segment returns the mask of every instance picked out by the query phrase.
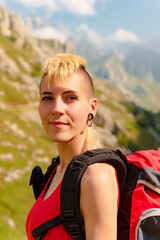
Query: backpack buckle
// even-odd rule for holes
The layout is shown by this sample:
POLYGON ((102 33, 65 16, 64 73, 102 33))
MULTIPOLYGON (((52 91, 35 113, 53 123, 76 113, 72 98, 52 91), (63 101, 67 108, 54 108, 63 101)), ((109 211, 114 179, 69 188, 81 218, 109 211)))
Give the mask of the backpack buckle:
MULTIPOLYGON (((44 232, 37 236, 35 236, 33 235, 34 239, 36 240, 40 240, 44 237, 46 236, 47 232, 48 231, 44 231, 44 232)), ((33 232, 31 233, 33 234, 33 232)))
POLYGON ((77 218, 76 210, 66 210, 64 211, 63 211, 65 219, 68 221, 75 221, 77 218))
POLYGON ((78 224, 69 224, 69 226, 68 230, 70 234, 73 238, 74 239, 76 239, 76 237, 79 239, 78 237, 81 235, 80 229, 78 224))
POLYGON ((85 154, 91 157, 95 156, 97 154, 92 150, 88 150, 83 154, 85 154))

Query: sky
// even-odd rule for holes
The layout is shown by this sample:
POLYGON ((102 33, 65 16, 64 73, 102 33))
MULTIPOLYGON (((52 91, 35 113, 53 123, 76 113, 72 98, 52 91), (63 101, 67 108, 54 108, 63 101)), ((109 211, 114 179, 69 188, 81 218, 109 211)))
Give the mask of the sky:
POLYGON ((77 34, 82 32, 98 43, 99 43, 104 39, 109 42, 119 41, 120 42, 138 42, 144 39, 153 39, 160 38, 160 0, 0 0, 0 5, 6 7, 11 12, 16 14, 29 23, 33 25, 33 32, 36 36, 46 38, 56 38, 62 41, 66 41, 66 39, 71 33, 77 34))

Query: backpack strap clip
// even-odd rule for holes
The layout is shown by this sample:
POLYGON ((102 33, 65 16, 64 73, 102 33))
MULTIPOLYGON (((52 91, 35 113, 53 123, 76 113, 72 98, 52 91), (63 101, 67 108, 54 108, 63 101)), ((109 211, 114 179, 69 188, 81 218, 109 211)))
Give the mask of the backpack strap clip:
POLYGON ((96 155, 97 153, 92 150, 92 151, 89 150, 87 151, 83 154, 90 156, 91 157, 96 155))
POLYGON ((76 210, 65 210, 64 212, 63 210, 65 220, 70 221, 75 221, 77 219, 77 215, 76 210))
POLYGON ((33 239, 38 240, 44 239, 42 238, 45 237, 47 233, 47 231, 44 232, 38 236, 33 239))
POLYGON ((35 240, 41 240, 47 233, 49 229, 53 227, 63 223, 64 222, 64 218, 62 214, 58 216, 45 222, 38 227, 33 230, 32 233, 33 236, 35 240))
POLYGON ((78 215, 79 211, 76 211, 76 209, 72 210, 65 210, 63 211, 64 217, 64 225, 67 226, 67 230, 74 240, 79 240, 83 239, 81 237, 81 230, 80 226, 77 221, 79 220, 77 219, 81 219, 81 216, 78 215))
POLYGON ((74 240, 81 240, 82 238, 81 237, 81 233, 79 225, 76 223, 72 223, 74 224, 69 224, 68 227, 68 231, 70 235, 71 235, 74 240))

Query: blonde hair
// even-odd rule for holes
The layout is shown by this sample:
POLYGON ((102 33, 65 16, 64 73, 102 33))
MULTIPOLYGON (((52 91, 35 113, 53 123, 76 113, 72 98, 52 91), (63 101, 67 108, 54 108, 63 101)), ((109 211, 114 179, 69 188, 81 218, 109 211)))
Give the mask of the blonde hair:
POLYGON ((45 62, 44 69, 44 74, 49 82, 52 79, 56 79, 56 81, 65 81, 65 80, 68 76, 72 76, 78 69, 82 69, 82 70, 86 71, 86 63, 85 59, 77 55, 73 54, 59 54, 49 59, 45 62))
POLYGON ((86 60, 80 56, 73 54, 59 54, 47 60, 46 61, 44 65, 43 76, 40 83, 40 88, 41 90, 41 85, 44 78, 47 80, 49 86, 50 82, 50 81, 54 81, 58 82, 63 83, 66 81, 67 77, 71 76, 75 73, 79 73, 83 79, 85 79, 87 90, 87 94, 89 97, 90 98, 94 97, 94 88, 92 79, 89 73, 87 72, 86 67, 86 60))
POLYGON ((92 126, 93 127, 89 127, 87 133, 87 137, 86 141, 88 148, 88 149, 92 150, 93 149, 100 148, 104 147, 104 146, 95 128, 92 126))

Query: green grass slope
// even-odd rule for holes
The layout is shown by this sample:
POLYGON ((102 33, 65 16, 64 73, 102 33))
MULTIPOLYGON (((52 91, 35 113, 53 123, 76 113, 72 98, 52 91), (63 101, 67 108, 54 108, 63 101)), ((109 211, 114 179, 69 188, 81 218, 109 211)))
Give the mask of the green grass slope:
POLYGON ((50 161, 55 154, 55 149, 53 144, 47 138, 45 134, 39 125, 39 123, 34 122, 29 119, 22 114, 23 110, 18 109, 15 107, 11 106, 6 110, 0 109, 1 120, 0 125, 1 132, 0 133, 0 140, 1 144, 0 151, 0 194, 1 192, 0 201, 0 239, 8 240, 13 239, 18 240, 22 239, 26 239, 25 234, 25 225, 26 217, 30 208, 33 204, 34 200, 31 188, 28 187, 31 170, 34 165, 40 164, 43 168, 45 170, 50 161))
POLYGON ((114 87, 105 81, 98 79, 94 79, 96 88, 96 94, 99 100, 97 118, 96 116, 95 122, 105 146, 111 148, 121 148, 125 153, 139 150, 153 148, 160 146, 160 127, 159 123, 160 121, 160 117, 159 113, 153 113, 136 105, 132 100, 131 95, 124 94, 114 87))
POLYGON ((45 171, 51 160, 56 154, 54 145, 46 136, 41 126, 37 111, 38 107, 38 84, 42 70, 42 58, 39 57, 36 51, 27 42, 22 46, 18 46, 16 37, 6 37, 0 34, 0 118, 0 185, 0 239, 7 240, 19 240, 26 239, 25 226, 26 217, 30 209, 34 202, 34 199, 31 187, 29 187, 29 181, 32 168, 37 164, 41 165, 44 170, 45 171))
MULTIPOLYGON (((21 47, 17 43, 16 33, 14 36, 7 37, 0 35, 0 120, 0 214, 0 239, 7 240, 26 240, 25 225, 26 217, 34 201, 32 190, 28 185, 32 168, 37 164, 41 165, 44 172, 53 157, 57 155, 54 144, 48 139, 41 126, 37 111, 38 105, 38 86, 42 69, 42 61, 32 47, 27 41, 21 47)), ((160 146, 160 113, 153 114, 133 104, 129 97, 123 94, 108 83, 98 79, 94 79, 96 96, 99 98, 98 110, 95 122, 95 126, 105 146, 111 148, 121 148, 124 152, 155 147, 160 146)), ((46 42, 47 47, 53 44, 46 42)), ((58 42, 58 49, 65 49, 60 47, 58 42)), ((55 51, 57 51, 57 43, 55 51)))

